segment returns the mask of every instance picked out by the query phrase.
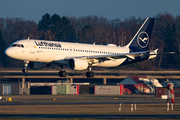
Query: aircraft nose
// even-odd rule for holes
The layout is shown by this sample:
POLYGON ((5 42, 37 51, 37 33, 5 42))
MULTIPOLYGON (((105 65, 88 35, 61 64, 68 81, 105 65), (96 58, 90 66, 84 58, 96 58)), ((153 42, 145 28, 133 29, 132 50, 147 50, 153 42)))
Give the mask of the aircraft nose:
POLYGON ((7 55, 7 49, 5 49, 4 54, 7 55))
POLYGON ((8 55, 6 56, 11 56, 12 52, 8 47, 4 52, 4 54, 8 55))
POLYGON ((19 59, 21 57, 18 53, 19 51, 18 50, 11 47, 10 47, 8 48, 3 52, 7 55, 7 56, 15 59, 19 59))

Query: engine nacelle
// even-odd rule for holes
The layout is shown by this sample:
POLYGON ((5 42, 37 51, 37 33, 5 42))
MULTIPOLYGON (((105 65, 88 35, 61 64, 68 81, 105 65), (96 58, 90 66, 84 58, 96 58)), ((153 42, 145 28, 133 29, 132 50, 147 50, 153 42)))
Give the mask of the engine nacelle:
POLYGON ((51 65, 47 63, 33 62, 29 62, 28 67, 31 69, 37 70, 45 68, 50 66, 51 65))
POLYGON ((68 62, 68 67, 73 70, 84 70, 88 68, 88 62, 86 60, 78 59, 72 58, 74 59, 70 59, 68 62))

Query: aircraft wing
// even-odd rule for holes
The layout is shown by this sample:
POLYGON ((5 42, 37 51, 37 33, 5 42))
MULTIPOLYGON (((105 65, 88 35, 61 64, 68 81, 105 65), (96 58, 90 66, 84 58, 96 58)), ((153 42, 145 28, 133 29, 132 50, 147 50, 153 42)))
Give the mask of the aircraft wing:
POLYGON ((90 59, 95 59, 108 58, 112 58, 116 59, 123 58, 127 58, 128 57, 132 59, 135 59, 135 57, 142 57, 151 56, 165 54, 175 54, 175 52, 171 52, 157 53, 158 49, 154 50, 146 51, 137 52, 127 53, 118 54, 104 55, 90 56, 86 57, 90 59))
MULTIPOLYGON (((161 53, 157 53, 158 49, 154 50, 148 51, 134 52, 130 53, 114 54, 102 55, 86 56, 80 56, 74 57, 76 56, 72 57, 73 56, 66 57, 66 61, 67 60, 74 58, 78 58, 89 59, 97 59, 105 61, 108 60, 113 60, 122 58, 126 58, 128 57, 132 59, 135 59, 136 57, 140 57, 155 56, 161 54, 174 54, 174 52, 161 53)), ((153 58, 155 57, 150 57, 153 58)))
POLYGON ((146 54, 146 51, 142 51, 144 52, 137 52, 129 53, 115 54, 103 55, 89 56, 86 58, 91 59, 104 59, 102 58, 107 59, 114 59, 127 58, 128 57, 132 59, 136 59, 134 58, 143 54, 146 54))

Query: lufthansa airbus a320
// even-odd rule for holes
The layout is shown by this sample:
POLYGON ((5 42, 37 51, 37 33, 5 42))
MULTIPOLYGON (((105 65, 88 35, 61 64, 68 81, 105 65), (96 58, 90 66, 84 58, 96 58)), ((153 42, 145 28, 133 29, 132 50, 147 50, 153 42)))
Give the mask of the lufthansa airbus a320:
POLYGON ((158 49, 154 50, 148 50, 149 45, 154 22, 155 18, 147 18, 143 24, 132 39, 127 45, 123 47, 117 46, 113 44, 102 45, 90 44, 74 43, 64 42, 60 42, 41 40, 29 39, 19 40, 15 42, 9 47, 4 51, 6 55, 12 58, 25 61, 25 67, 22 71, 23 73, 27 72, 27 68, 36 69, 41 69, 49 66, 55 64, 61 67, 61 69, 58 73, 60 77, 67 77, 67 72, 63 68, 64 65, 67 65, 70 69, 75 70, 87 70, 86 75, 88 77, 94 77, 94 73, 91 68, 95 66, 100 67, 114 67, 133 63, 142 61, 156 57, 158 49))

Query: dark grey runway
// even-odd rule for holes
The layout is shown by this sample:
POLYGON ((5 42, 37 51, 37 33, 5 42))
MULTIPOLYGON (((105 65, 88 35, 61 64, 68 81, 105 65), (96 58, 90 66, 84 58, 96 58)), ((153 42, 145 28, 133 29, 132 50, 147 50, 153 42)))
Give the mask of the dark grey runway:
POLYGON ((11 119, 9 118, 17 119, 22 118, 20 119, 31 118, 37 118, 35 119, 42 118, 88 118, 103 119, 180 119, 180 115, 58 115, 46 114, 42 115, 32 114, 0 114, 0 119, 11 119))
MULTIPOLYGON (((153 103, 147 102, 76 102, 78 103, 74 102, 73 103, 67 102, 56 102, 52 103, 54 102, 48 103, 50 102, 46 103, 38 103, 40 102, 31 103, 33 102, 29 103, 15 102, 3 102, 5 103, 0 103, 0 106, 9 105, 84 105, 99 104, 121 104, 119 103, 126 104, 159 104, 163 103, 166 104, 166 102, 151 102, 153 103)), ((180 102, 175 102, 178 103, 180 102)))
MULTIPOLYGON (((103 119, 180 119, 180 115, 116 115, 118 114, 114 115, 68 115, 54 114, 56 115, 50 114, 0 114, 0 119, 19 119, 34 118, 38 119, 43 118, 86 118, 103 119)), ((89 104, 119 104, 120 102, 88 102, 70 103, 68 102, 64 103, 60 102, 50 103, 18 103, 17 101, 13 103, 12 102, 8 102, 0 103, 0 106, 7 105, 68 105, 89 104)), ((149 104, 149 102, 121 102, 124 104, 129 104, 133 103, 140 104, 149 104)), ((154 101, 153 104, 156 104, 154 101)), ((158 102, 157 104, 159 104, 158 102)))

